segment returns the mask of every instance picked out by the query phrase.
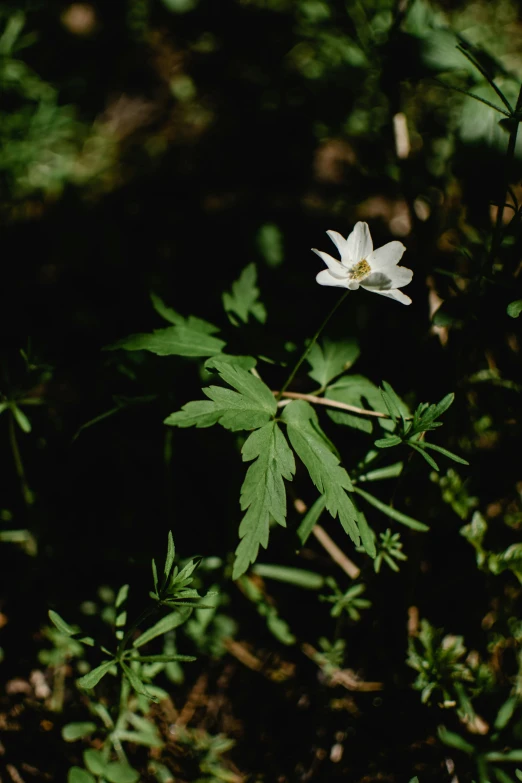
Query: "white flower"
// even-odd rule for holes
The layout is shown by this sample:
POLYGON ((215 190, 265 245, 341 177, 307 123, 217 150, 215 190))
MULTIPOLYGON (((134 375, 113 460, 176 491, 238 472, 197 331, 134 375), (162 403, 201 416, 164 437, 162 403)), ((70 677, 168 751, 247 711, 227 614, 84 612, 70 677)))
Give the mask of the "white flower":
POLYGON ((397 265, 406 249, 400 241, 393 241, 375 250, 374 249, 368 225, 364 222, 358 222, 346 240, 337 232, 330 230, 326 232, 336 246, 342 260, 337 260, 325 252, 313 248, 312 250, 324 261, 328 268, 318 273, 316 280, 321 285, 334 286, 357 290, 360 286, 367 290, 396 300, 409 306, 412 300, 398 289, 412 282, 413 270, 397 265))

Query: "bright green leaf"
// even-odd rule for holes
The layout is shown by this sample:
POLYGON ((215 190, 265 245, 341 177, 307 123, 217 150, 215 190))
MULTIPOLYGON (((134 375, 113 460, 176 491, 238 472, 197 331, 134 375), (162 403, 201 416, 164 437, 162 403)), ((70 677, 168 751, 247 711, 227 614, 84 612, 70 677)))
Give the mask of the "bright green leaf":
POLYGON ((216 362, 227 363, 237 366, 247 371, 251 370, 257 365, 257 361, 254 357, 221 353, 205 361, 204 367, 208 370, 215 369, 216 362))
POLYGON ((165 303, 158 295, 151 291, 150 296, 155 311, 165 320, 174 325, 184 325, 185 321, 184 317, 168 306, 165 303))
POLYGON ((91 734, 97 727, 95 723, 88 721, 84 722, 75 722, 64 725, 62 729, 62 738, 68 742, 73 742, 83 738, 91 734))
POLYGON ((272 579, 290 584, 306 589, 317 590, 324 586, 324 577, 319 574, 303 569, 277 565, 265 564, 256 564, 252 569, 254 573, 264 578, 272 579))
POLYGON ((78 633, 78 628, 70 625, 56 612, 53 610, 49 610, 48 615, 50 620, 61 633, 67 636, 71 636, 78 633))
POLYGON ((77 680, 78 686, 83 689, 89 689, 94 688, 109 671, 114 664, 114 660, 107 660, 84 676, 77 680))
POLYGON ((107 764, 103 775, 109 783, 138 783, 141 774, 124 762, 114 762, 107 764))
POLYGON ((107 763, 101 751, 100 751, 91 748, 84 751, 83 756, 84 763, 88 770, 92 773, 99 776, 103 774, 105 768, 107 763))
POLYGON ((133 643, 133 647, 138 648, 144 645, 153 639, 170 631, 184 623, 191 613, 190 609, 184 610, 177 610, 163 617, 154 625, 141 634, 133 643))
POLYGON ((137 694, 140 694, 145 696, 153 701, 157 702, 159 700, 154 695, 147 690, 145 685, 133 669, 122 661, 120 662, 124 673, 128 680, 131 686, 137 694))
POLYGON ((347 339, 339 342, 332 342, 325 339, 321 347, 317 341, 312 347, 307 357, 307 360, 311 366, 311 371, 307 374, 320 384, 321 388, 325 388, 330 381, 351 367, 358 357, 360 352, 357 342, 351 339, 347 339))
POLYGON ((86 770, 76 766, 74 766, 69 769, 67 779, 68 783, 96 783, 95 778, 86 770))
POLYGON ((424 448, 433 450, 437 452, 442 454, 452 460, 460 464, 469 465, 469 462, 457 455, 451 452, 444 448, 432 443, 424 442, 424 448))
POLYGON ((438 734, 441 741, 445 744, 460 750, 470 755, 474 753, 474 746, 465 740, 459 735, 446 729, 443 725, 438 727, 438 734))
POLYGON ((340 466, 338 457, 333 453, 319 426, 317 415, 311 405, 304 401, 299 400, 292 402, 283 409, 282 417, 287 425, 290 442, 307 469, 313 482, 319 491, 324 495, 326 508, 334 518, 338 516, 345 531, 357 545, 361 542, 357 526, 357 511, 347 492, 353 489, 348 473, 340 466))
POLYGON ((161 356, 175 355, 197 357, 213 356, 221 352, 225 345, 225 342, 201 330, 195 318, 191 325, 174 326, 148 333, 134 334, 106 347, 105 350, 117 350, 121 349, 130 351, 145 350, 161 356))
POLYGON ((277 406, 274 396, 268 387, 258 378, 240 367, 221 362, 216 359, 214 363, 222 379, 236 390, 215 386, 206 387, 203 391, 211 401, 192 401, 183 406, 182 410, 172 414, 165 420, 166 425, 186 427, 190 426, 207 427, 219 422, 224 427, 233 431, 261 427, 277 412, 277 406))
POLYGON ((236 551, 236 559, 234 563, 233 579, 237 579, 257 557, 259 546, 267 547, 269 534, 269 521, 272 516, 279 525, 286 526, 286 494, 283 478, 291 480, 295 471, 295 462, 293 454, 284 435, 275 422, 270 422, 250 435, 242 447, 243 461, 255 460, 248 470, 241 489, 241 509, 247 511, 239 527, 240 543, 236 551))
POLYGON ((168 536, 168 549, 164 567, 164 576, 165 584, 168 579, 171 573, 172 568, 174 563, 175 555, 175 549, 172 531, 169 531, 168 536))

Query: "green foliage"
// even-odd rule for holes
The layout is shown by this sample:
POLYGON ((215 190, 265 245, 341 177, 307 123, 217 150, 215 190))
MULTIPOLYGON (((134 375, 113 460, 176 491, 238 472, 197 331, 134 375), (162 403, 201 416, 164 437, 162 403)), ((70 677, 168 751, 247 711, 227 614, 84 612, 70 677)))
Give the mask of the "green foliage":
POLYGON ((327 577, 325 581, 327 586, 332 590, 332 594, 327 596, 320 596, 322 601, 333 604, 330 612, 333 617, 339 617, 345 611, 353 622, 358 622, 361 618, 360 610, 371 608, 371 601, 360 596, 367 590, 365 584, 357 584, 353 585, 344 593, 340 590, 335 579, 331 577, 327 577))
POLYGON ((240 367, 216 360, 212 363, 219 374, 220 378, 236 390, 215 386, 209 387, 203 390, 210 401, 198 401, 190 402, 183 406, 182 410, 167 417, 165 423, 171 426, 188 427, 192 426, 207 427, 219 423, 227 429, 234 431, 263 427, 275 413, 277 408, 274 396, 262 381, 240 367))
POLYGON ((297 641, 288 624, 279 614, 277 608, 260 587, 251 579, 245 576, 239 576, 239 586, 244 594, 256 607, 257 611, 265 620, 268 629, 279 642, 286 645, 293 645, 297 641))
POLYGON ((391 530, 387 529, 384 533, 379 534, 380 540, 377 547, 377 553, 374 562, 374 570, 378 574, 383 563, 385 563, 395 572, 399 572, 399 567, 396 561, 403 561, 407 560, 407 556, 402 551, 403 544, 400 540, 400 534, 396 533, 392 534, 391 530))
POLYGON ((477 567, 494 575, 498 575, 505 571, 510 571, 522 585, 522 544, 518 542, 509 545, 504 551, 496 552, 490 551, 483 545, 488 529, 487 521, 479 512, 475 511, 470 522, 460 529, 460 533, 475 548, 477 567))
POLYGON ((283 479, 291 480, 295 471, 295 463, 294 456, 283 433, 275 422, 271 422, 251 434, 243 445, 242 452, 243 461, 255 460, 248 470, 242 486, 240 499, 241 509, 246 512, 239 527, 240 543, 236 551, 236 559, 234 563, 233 578, 236 579, 247 570, 248 566, 256 560, 260 546, 267 548, 269 533, 269 522, 271 518, 284 527, 286 526, 286 493, 283 479))
POLYGON ((361 541, 357 523, 357 509, 347 493, 353 491, 353 485, 345 469, 340 466, 339 459, 333 451, 332 446, 320 428, 317 415, 314 410, 307 402, 298 400, 292 402, 283 409, 282 417, 286 424, 290 441, 297 454, 305 465, 315 486, 324 495, 326 508, 333 517, 339 516, 342 527, 356 545, 361 541))
POLYGON ((360 353, 358 345, 355 340, 347 340, 340 342, 332 342, 324 339, 322 346, 316 341, 307 356, 307 360, 312 369, 308 373, 310 377, 318 382, 322 390, 335 378, 347 370, 353 365, 360 353))
POLYGON ((224 292, 222 299, 224 308, 233 324, 237 326, 240 325, 235 316, 243 323, 247 323, 250 314, 259 322, 265 324, 267 315, 265 307, 259 300, 259 290, 257 286, 257 272, 255 264, 249 264, 243 271, 238 280, 234 282, 230 293, 224 292))

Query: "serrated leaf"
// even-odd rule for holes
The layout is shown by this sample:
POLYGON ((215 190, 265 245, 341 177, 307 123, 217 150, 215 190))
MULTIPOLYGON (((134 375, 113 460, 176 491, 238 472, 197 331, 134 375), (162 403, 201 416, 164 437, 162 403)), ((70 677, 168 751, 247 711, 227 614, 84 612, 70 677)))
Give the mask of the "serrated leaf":
POLYGON ((303 569, 285 566, 266 564, 256 564, 253 568, 253 573, 264 578, 272 579, 290 584, 306 589, 317 590, 323 587, 324 583, 324 577, 319 574, 303 569))
POLYGON ((226 312, 235 314, 243 323, 247 323, 249 315, 253 315, 256 320, 261 323, 265 323, 266 319, 266 311, 264 306, 258 299, 260 292, 256 285, 257 279, 257 272, 255 264, 251 263, 242 271, 240 277, 232 285, 231 292, 224 292, 222 298, 223 306, 226 312))
POLYGON ((109 762, 104 771, 104 778, 110 783, 137 783, 140 778, 140 773, 124 762, 109 762))
POLYGON ((141 634, 133 643, 133 648, 138 648, 144 645, 153 639, 166 633, 181 625, 187 619, 191 612, 191 610, 181 611, 183 610, 176 610, 162 618, 154 625, 141 634))
POLYGON ((225 354, 227 353, 221 353, 205 361, 204 366, 207 370, 215 369, 216 362, 226 363, 238 366, 247 371, 251 370, 257 365, 257 361, 254 357, 248 356, 225 354))
POLYGON ((361 538, 361 542, 367 554, 372 558, 376 558, 375 535, 369 526, 364 513, 359 511, 358 516, 358 527, 361 538))
POLYGON ((96 724, 91 721, 84 722, 74 722, 64 725, 62 729, 62 738, 68 742, 73 742, 83 738, 93 733, 97 728, 96 724))
POLYGON ((346 469, 340 466, 338 457, 332 453, 319 425, 316 411, 306 401, 298 400, 292 402, 283 409, 282 417, 287 425, 289 439, 294 449, 306 467, 315 486, 325 496, 325 507, 333 517, 338 516, 343 528, 357 546, 361 542, 357 526, 357 510, 346 492, 354 490, 346 469))
POLYGON ((369 493, 355 486, 354 491, 377 509, 390 518, 412 529, 420 531, 425 531, 430 530, 428 526, 391 507, 379 500, 369 493))
POLYGON ((507 313, 510 317, 515 318, 519 316, 522 311, 522 299, 516 300, 511 302, 507 307, 507 313))
POLYGON ((158 295, 151 291, 150 296, 154 310, 165 320, 175 325, 183 325, 185 322, 185 318, 168 306, 165 303, 158 295))
POLYGON ((262 427, 277 412, 277 405, 274 396, 268 387, 258 378, 240 367, 215 360, 215 367, 224 381, 234 389, 212 386, 202 389, 211 401, 195 401, 187 403, 180 411, 170 415, 164 422, 169 425, 183 427, 193 426, 208 427, 218 422, 227 429, 234 431, 262 427))
POLYGON ((114 660, 109 660, 104 662, 84 676, 77 680, 78 686, 83 689, 90 689, 96 686, 100 681, 109 671, 114 664, 114 660))
POLYGON ((304 545, 325 508, 325 499, 324 495, 320 495, 307 512, 297 530, 297 535, 302 545, 304 545))
POLYGON ((134 334, 111 345, 106 346, 104 350, 117 350, 121 349, 130 351, 145 350, 161 356, 168 356, 173 355, 195 357, 213 356, 221 352, 226 343, 222 340, 213 336, 206 331, 202 331, 199 319, 194 319, 181 326, 172 326, 149 333, 134 334))
MULTIPOLYGON (((328 398, 364 409, 368 409, 388 414, 388 411, 384 403, 381 392, 377 386, 362 375, 349 375, 341 378, 328 388, 326 394, 328 398)), ((369 433, 373 431, 375 420, 337 410, 328 410, 328 416, 336 423, 351 427, 369 433)), ((391 419, 380 418, 376 420, 379 427, 388 431, 395 429, 391 419)), ((408 408, 401 402, 403 414, 408 415, 408 408)))
POLYGON ((349 339, 337 342, 332 342, 325 339, 321 345, 316 342, 312 347, 307 357, 308 362, 312 368, 308 375, 319 383, 322 389, 333 379, 351 367, 358 357, 360 352, 357 342, 353 339, 349 339))
POLYGON ((49 610, 48 615, 50 620, 61 633, 67 636, 71 636, 78 633, 78 628, 70 625, 56 612, 53 610, 49 610))
POLYGON ((96 783, 95 778, 86 770, 76 766, 72 766, 68 771, 68 775, 67 779, 68 783, 96 783))
POLYGON ((269 521, 272 516, 279 525, 286 526, 286 494, 283 478, 291 480, 295 471, 295 462, 293 454, 284 435, 275 422, 270 422, 251 434, 243 445, 242 451, 243 461, 255 460, 248 470, 241 489, 240 508, 247 511, 239 527, 240 543, 236 551, 233 573, 234 580, 243 574, 251 563, 255 562, 260 545, 266 548, 268 544, 269 532, 269 521))

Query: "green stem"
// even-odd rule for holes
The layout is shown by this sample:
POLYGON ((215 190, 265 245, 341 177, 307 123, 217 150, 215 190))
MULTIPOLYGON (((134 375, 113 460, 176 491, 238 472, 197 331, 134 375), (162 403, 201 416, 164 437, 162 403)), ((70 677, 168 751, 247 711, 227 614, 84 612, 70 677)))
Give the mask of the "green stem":
POLYGON ((120 659, 126 649, 127 643, 135 631, 142 622, 157 611, 157 606, 155 602, 147 608, 141 613, 133 624, 128 628, 117 649, 116 657, 120 659))
POLYGON ((292 370, 288 378, 277 395, 276 400, 279 401, 284 393, 292 382, 302 364, 306 358, 322 332, 332 317, 351 291, 348 288, 337 301, 326 317, 323 321, 292 370))
POLYGON ((33 503, 34 499, 33 494, 28 484, 20 452, 16 435, 16 428, 14 414, 10 410, 9 421, 9 437, 16 473, 20 482, 23 499, 27 507, 30 507, 33 503))
MULTIPOLYGON (((518 132, 519 124, 518 118, 513 119, 514 124, 510 134, 505 162, 505 172, 502 192, 498 208, 495 227, 492 242, 488 259, 490 268, 492 267, 501 245, 504 208, 509 192, 509 179, 512 168, 518 132)), ((522 85, 521 85, 516 105, 515 114, 519 112, 522 108, 522 85)))

